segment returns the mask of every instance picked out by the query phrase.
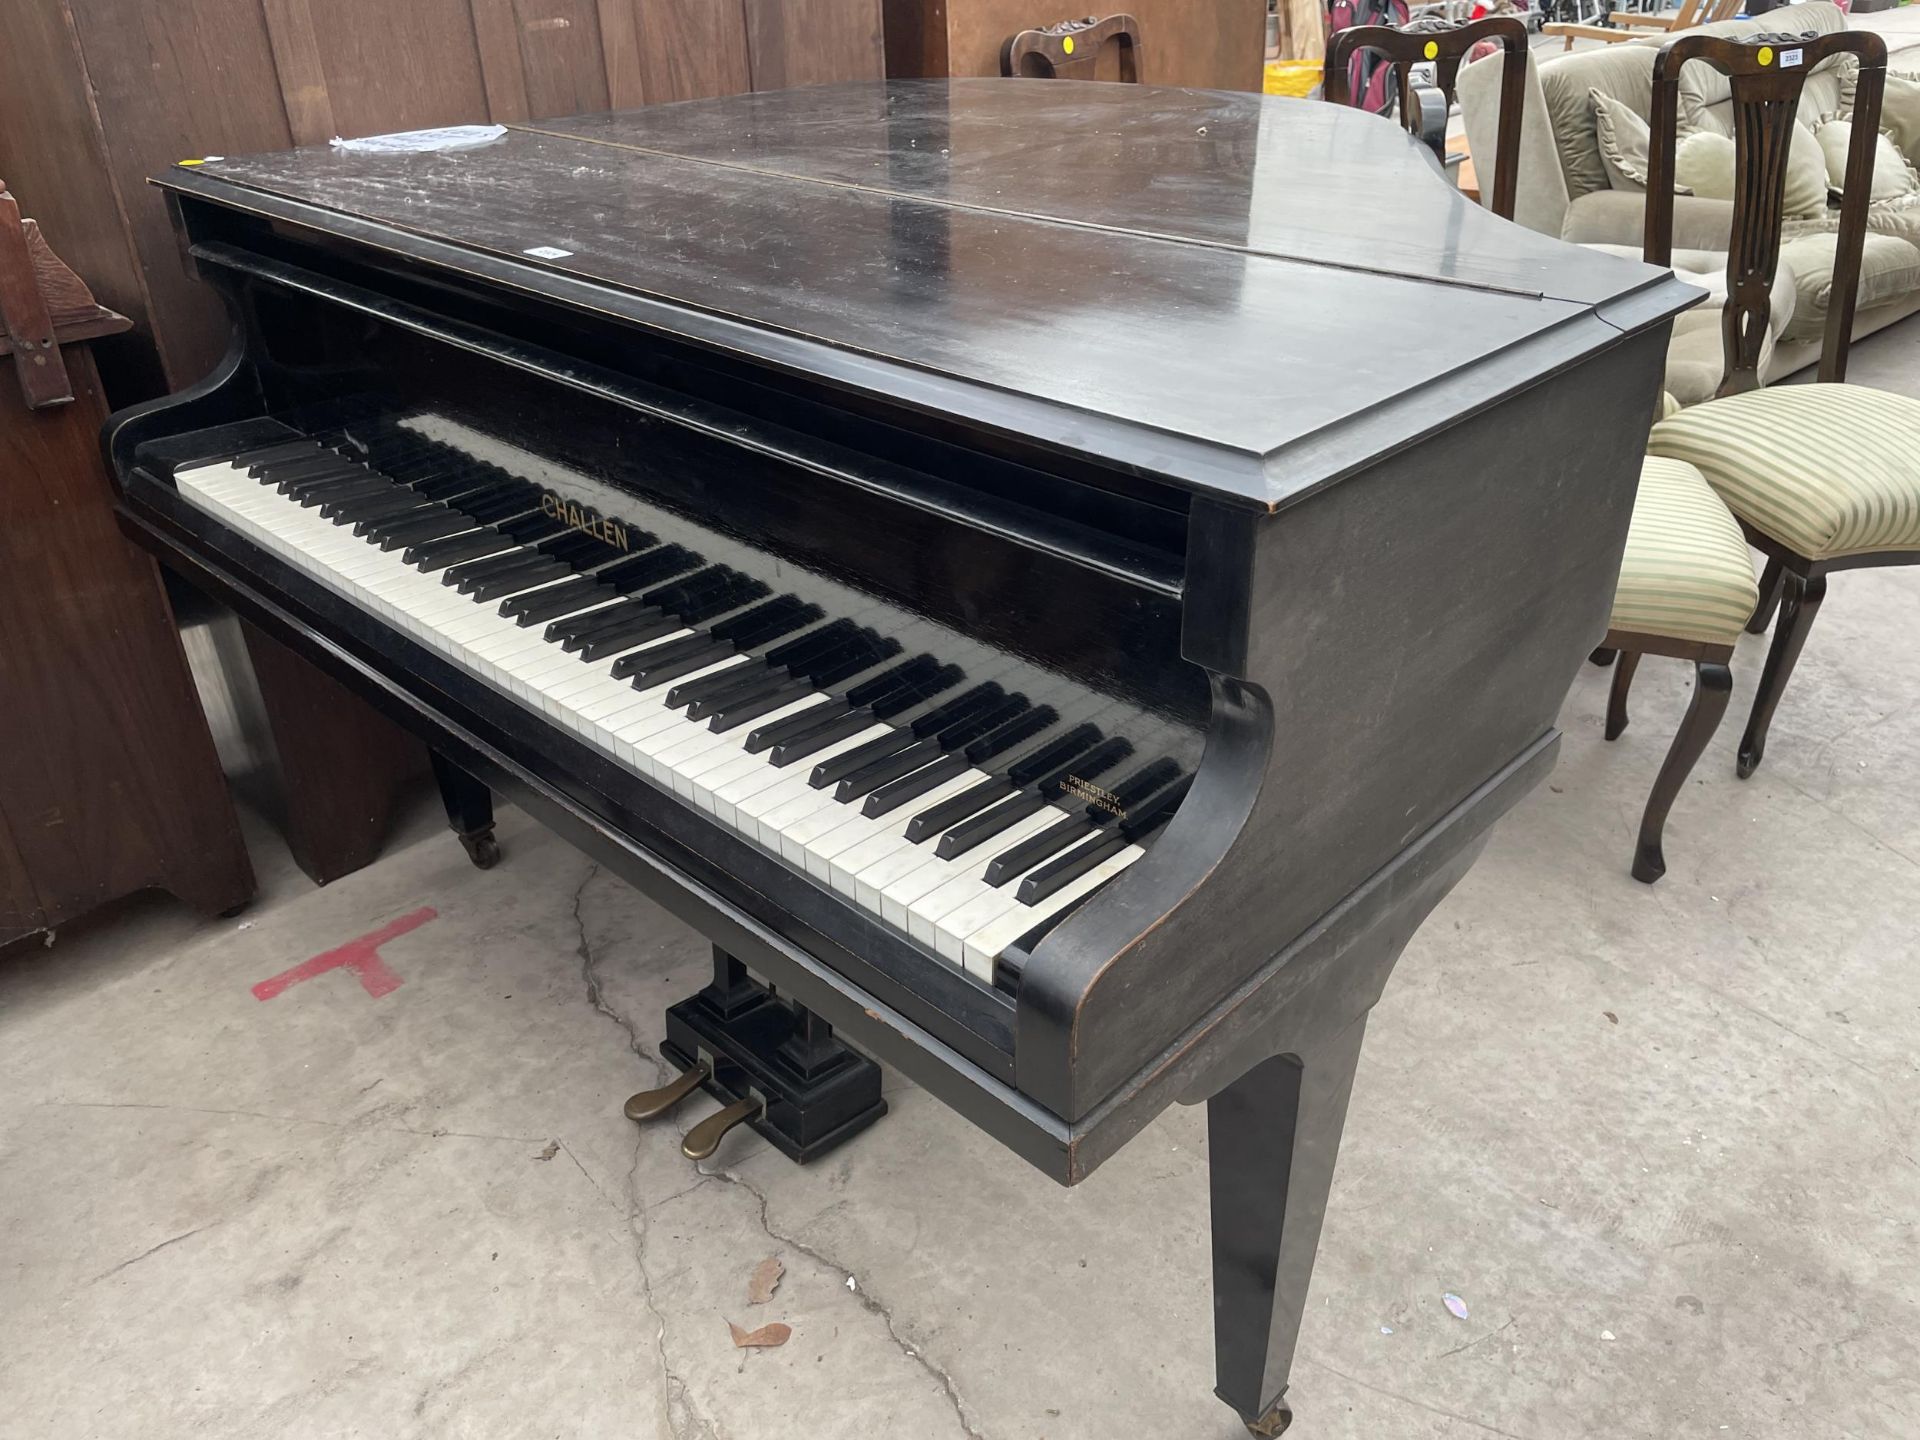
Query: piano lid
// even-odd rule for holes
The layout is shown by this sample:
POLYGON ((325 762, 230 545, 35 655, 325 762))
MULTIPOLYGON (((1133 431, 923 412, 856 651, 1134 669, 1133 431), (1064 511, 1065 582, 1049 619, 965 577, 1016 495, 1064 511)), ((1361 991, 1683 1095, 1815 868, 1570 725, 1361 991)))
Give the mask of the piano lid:
POLYGON ((850 85, 744 95, 516 126, 492 145, 441 153, 365 154, 318 148, 175 167, 159 184, 487 277, 1238 502, 1275 508, 1506 393, 1684 308, 1700 295, 1661 270, 1579 249, 1498 220, 1456 194, 1405 132, 1377 117, 1318 103, 1154 87, 986 79, 850 85))

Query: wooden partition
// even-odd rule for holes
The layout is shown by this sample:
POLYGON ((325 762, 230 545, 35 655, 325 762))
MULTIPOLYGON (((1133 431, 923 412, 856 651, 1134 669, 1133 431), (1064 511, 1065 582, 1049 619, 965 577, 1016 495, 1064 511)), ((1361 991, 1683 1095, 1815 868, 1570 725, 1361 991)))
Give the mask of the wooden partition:
MULTIPOLYGON (((1142 42, 1141 79, 1143 83, 1257 91, 1263 83, 1266 0, 1115 0, 1104 7, 1068 0, 885 0, 887 73, 897 76, 999 75, 1001 47, 1016 32, 1090 15, 1130 12, 1140 23, 1142 42)), ((1118 79, 1117 57, 1104 55, 1099 79, 1118 79)))
MULTIPOLYGON (((739 92, 882 76, 881 0, 13 0, 0 14, 0 174, 103 303, 132 320, 130 331, 94 342, 108 400, 116 409, 196 382, 219 360, 228 326, 219 302, 186 271, 161 200, 145 178, 181 159, 274 150, 356 136, 461 123, 526 120, 739 92)), ((261 758, 283 786, 266 808, 280 811, 295 858, 322 883, 369 861, 384 842, 397 789, 426 770, 419 744, 310 667, 251 632, 227 648, 213 691, 258 697, 273 751, 261 758)))

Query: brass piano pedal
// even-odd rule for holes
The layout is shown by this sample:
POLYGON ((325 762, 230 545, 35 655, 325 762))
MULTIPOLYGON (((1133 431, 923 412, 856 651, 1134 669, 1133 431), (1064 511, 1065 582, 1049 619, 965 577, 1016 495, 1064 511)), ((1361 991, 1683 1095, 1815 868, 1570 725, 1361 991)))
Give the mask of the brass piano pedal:
POLYGON ((636 1122, 645 1122, 659 1117, 675 1107, 709 1078, 711 1071, 706 1061, 697 1061, 668 1084, 660 1088, 636 1093, 625 1102, 624 1111, 627 1118, 636 1122))
POLYGON ((764 1101, 756 1096, 750 1095, 711 1115, 688 1131, 683 1141, 682 1152, 690 1160, 699 1161, 710 1157, 730 1131, 743 1123, 758 1117, 764 1109, 764 1101))

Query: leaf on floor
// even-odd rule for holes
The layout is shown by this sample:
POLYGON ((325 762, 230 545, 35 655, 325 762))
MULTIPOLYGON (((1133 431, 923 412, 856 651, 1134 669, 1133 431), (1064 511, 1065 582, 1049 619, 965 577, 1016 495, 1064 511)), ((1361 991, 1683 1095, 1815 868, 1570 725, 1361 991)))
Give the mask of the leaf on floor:
POLYGON ((535 1155, 532 1159, 543 1162, 549 1161, 556 1156, 560 1148, 559 1142, 555 1140, 549 1142, 544 1149, 535 1155))
POLYGON ((768 1303, 778 1287, 784 1274, 784 1266, 778 1257, 768 1257, 757 1265, 750 1276, 748 1288, 748 1304, 759 1305, 768 1303))
POLYGON ((733 1343, 736 1348, 774 1348, 785 1344, 792 1334, 791 1327, 781 1322, 772 1322, 750 1332, 745 1330, 737 1324, 729 1321, 729 1327, 733 1343))
POLYGON ((1612 1024, 1617 1025, 1620 1023, 1617 1014, 1611 1011, 1604 1011, 1602 1015, 1612 1024))

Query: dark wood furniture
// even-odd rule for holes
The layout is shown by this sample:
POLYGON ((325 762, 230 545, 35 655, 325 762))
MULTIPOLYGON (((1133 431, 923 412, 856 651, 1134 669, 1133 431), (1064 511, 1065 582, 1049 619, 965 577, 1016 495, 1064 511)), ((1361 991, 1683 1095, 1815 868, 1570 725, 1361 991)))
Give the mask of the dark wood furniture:
MULTIPOLYGON (((1028 0, 884 0, 887 74, 898 78, 999 75, 1010 37, 1079 21, 1065 6, 1028 0)), ((1263 85, 1266 0, 1129 0, 1125 8, 1151 56, 1137 77, 1150 84, 1256 91, 1263 85)), ((1075 73, 1075 79, 1121 80, 1124 53, 1110 42, 1096 47, 1093 73, 1075 73)), ((1076 37, 1075 56, 1083 49, 1076 37)))
POLYGON ((1393 67, 1401 125, 1427 145, 1444 169, 1448 161, 1446 129, 1449 110, 1455 102, 1459 67, 1474 46, 1491 39, 1503 47, 1502 82, 1493 170, 1493 213, 1511 221, 1516 200, 1518 157, 1529 39, 1525 23, 1515 16, 1498 16, 1458 25, 1441 20, 1422 20, 1403 28, 1356 25, 1333 34, 1325 58, 1324 96, 1332 103, 1346 105, 1357 103, 1351 89, 1351 61, 1359 51, 1377 52, 1393 67), (1436 85, 1413 85, 1412 66, 1432 63, 1436 85))
MULTIPOLYGON (((506 121, 882 75, 881 0, 559 0, 538 7, 515 0, 144 0, 134 7, 48 0, 10 10, 0 51, 0 171, 32 198, 51 243, 133 327, 96 345, 108 396, 121 406, 191 384, 217 363, 229 338, 226 314, 180 261, 163 200, 145 177, 181 159, 315 145, 345 136, 490 120, 506 121)), ((222 749, 245 766, 247 793, 278 821, 299 864, 322 884, 372 860, 386 840, 401 795, 428 775, 426 749, 341 687, 248 627, 214 645, 226 666, 207 683, 246 707, 221 734, 222 749)))
MULTIPOLYGON (((1885 68, 1885 42, 1871 32, 1845 31, 1829 35, 1681 36, 1663 46, 1655 64, 1644 254, 1650 263, 1671 263, 1673 218, 1671 179, 1677 142, 1677 83, 1682 66, 1696 59, 1729 76, 1739 157, 1728 263, 1728 297, 1723 314, 1726 370, 1715 401, 1756 392, 1782 238, 1787 161, 1795 106, 1811 69, 1831 54, 1857 55, 1860 70, 1819 383, 1843 382, 1856 301, 1885 68)), ((1731 689, 1732 646, 1708 646, 1636 633, 1612 632, 1599 658, 1620 653, 1608 706, 1607 738, 1626 728, 1628 696, 1639 653, 1678 656, 1696 664, 1695 693, 1644 814, 1634 874, 1649 882, 1665 871, 1660 841, 1669 808, 1724 715, 1731 689)), ((1783 592, 1780 620, 1739 750, 1737 773, 1746 779, 1760 763, 1769 722, 1825 594, 1828 573, 1853 567, 1920 563, 1920 551, 1883 551, 1819 560, 1800 555, 1735 512, 1749 543, 1768 556, 1749 632, 1763 633, 1783 592)))
POLYGON ((1139 22, 1130 14, 1116 14, 1104 18, 1088 17, 1022 31, 1009 37, 1002 48, 1001 71, 1002 76, 1091 80, 1100 78, 1102 51, 1111 45, 1115 50, 1114 65, 1117 80, 1139 84, 1141 77, 1141 43, 1139 22))
POLYGON ((125 329, 126 319, 100 306, 0 184, 0 422, 0 799, 0 944, 57 926, 101 903, 144 888, 161 887, 208 912, 230 911, 251 897, 254 882, 236 819, 193 688, 157 567, 120 535, 96 436, 107 414, 89 343, 125 329))
POLYGON ((1558 751, 1554 718, 1581 657, 1602 633, 1672 316, 1693 297, 1670 273, 1556 243, 1470 206, 1394 130, 1350 109, 1212 92, 989 79, 825 87, 539 124, 460 160, 282 154, 168 172, 187 251, 236 316, 237 346, 200 386, 116 418, 110 436, 129 528, 176 565, 714 940, 714 982, 668 1012, 665 1052, 689 1078, 630 1107, 656 1117, 700 1088, 725 1106, 687 1137, 704 1154, 737 1122, 806 1159, 877 1118, 876 1056, 1064 1184, 1078 1183, 1169 1103, 1209 1103, 1219 1393, 1259 1434, 1276 1434, 1362 1031, 1403 945, 1558 751), (1419 314, 1428 340, 1385 368, 1369 362, 1381 326, 1419 314))

